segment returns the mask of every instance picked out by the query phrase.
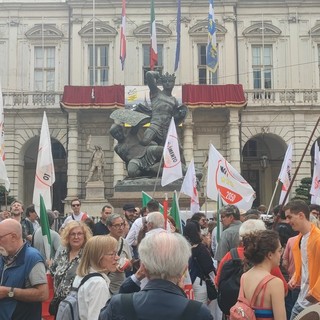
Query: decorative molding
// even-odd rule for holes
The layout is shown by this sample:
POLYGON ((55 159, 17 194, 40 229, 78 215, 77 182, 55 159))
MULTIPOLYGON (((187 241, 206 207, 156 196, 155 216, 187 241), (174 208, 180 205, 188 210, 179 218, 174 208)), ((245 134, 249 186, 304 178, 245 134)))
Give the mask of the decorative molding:
MULTIPOLYGON (((134 35, 138 38, 143 38, 148 37, 150 38, 151 31, 150 30, 150 23, 146 23, 148 24, 144 24, 136 28, 133 32, 134 35)), ((171 36, 173 34, 172 33, 171 29, 161 24, 157 23, 156 24, 156 28, 157 38, 167 38, 171 36)))
MULTIPOLYGON (((118 33, 117 30, 112 27, 103 21, 97 20, 95 22, 95 34, 96 38, 109 37, 113 37, 112 38, 116 37, 117 33, 118 33)), ((91 20, 79 31, 79 35, 83 38, 88 38, 92 39, 93 33, 93 21, 91 20)))
POLYGON ((263 34, 264 38, 270 38, 279 37, 282 32, 279 28, 269 23, 265 23, 259 22, 261 23, 256 23, 246 28, 243 32, 243 36, 248 37, 257 37, 261 38, 263 34))
POLYGON ((27 39, 32 40, 40 40, 44 39, 44 41, 49 40, 59 40, 63 38, 64 36, 62 32, 54 25, 50 24, 37 24, 26 32, 25 35, 27 39))
MULTIPOLYGON (((207 37, 208 33, 208 21, 206 20, 202 20, 204 21, 199 22, 195 25, 190 28, 188 34, 189 32, 190 37, 194 37, 205 36, 207 37)), ((227 32, 227 29, 218 23, 216 23, 216 34, 218 39, 221 38, 223 38, 227 32)))

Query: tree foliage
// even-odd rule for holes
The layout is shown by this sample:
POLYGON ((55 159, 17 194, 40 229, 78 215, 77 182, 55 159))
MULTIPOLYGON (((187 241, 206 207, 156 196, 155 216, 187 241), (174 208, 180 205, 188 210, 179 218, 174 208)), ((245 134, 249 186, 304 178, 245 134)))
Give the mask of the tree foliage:
POLYGON ((291 200, 302 200, 306 202, 308 204, 310 204, 311 198, 310 191, 312 182, 312 178, 310 177, 304 177, 306 178, 302 178, 299 185, 295 190, 295 197, 291 200))
POLYGON ((6 190, 4 186, 0 186, 0 203, 1 207, 4 206, 6 206, 7 203, 8 207, 15 199, 14 197, 8 195, 8 193, 6 196, 6 190), (7 197, 7 201, 6 199, 7 197))

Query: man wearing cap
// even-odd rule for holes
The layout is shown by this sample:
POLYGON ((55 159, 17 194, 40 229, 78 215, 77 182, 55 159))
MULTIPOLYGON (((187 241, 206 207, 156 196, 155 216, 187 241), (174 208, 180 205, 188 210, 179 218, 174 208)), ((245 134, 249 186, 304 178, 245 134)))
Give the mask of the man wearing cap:
POLYGON ((131 229, 131 227, 134 221, 134 216, 135 210, 136 212, 135 205, 132 203, 127 203, 129 204, 125 204, 123 207, 124 214, 128 223, 131 229))
POLYGON ((240 212, 238 208, 234 205, 227 205, 221 209, 220 214, 222 224, 225 230, 222 232, 220 240, 215 254, 214 259, 220 262, 225 255, 227 253, 233 248, 238 247, 239 243, 239 230, 241 225, 240 216, 240 212))

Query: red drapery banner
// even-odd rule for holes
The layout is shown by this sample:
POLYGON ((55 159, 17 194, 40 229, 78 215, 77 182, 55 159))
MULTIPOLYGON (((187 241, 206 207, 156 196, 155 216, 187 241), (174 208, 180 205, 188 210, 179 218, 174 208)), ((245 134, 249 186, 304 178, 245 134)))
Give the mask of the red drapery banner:
POLYGON ((191 107, 202 106, 239 107, 243 107, 247 104, 242 85, 238 84, 229 84, 225 85, 182 85, 182 99, 183 103, 191 107))
POLYGON ((124 96, 124 85, 114 85, 112 86, 64 86, 64 92, 63 97, 61 102, 65 108, 79 107, 83 108, 88 107, 107 107, 124 106, 125 99, 124 96))

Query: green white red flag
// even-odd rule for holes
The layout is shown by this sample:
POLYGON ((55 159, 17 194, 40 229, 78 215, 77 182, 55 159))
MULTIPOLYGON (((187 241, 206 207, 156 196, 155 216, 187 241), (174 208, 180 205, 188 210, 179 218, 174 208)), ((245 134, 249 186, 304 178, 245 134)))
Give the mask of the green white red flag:
POLYGON ((181 224, 180 211, 178 198, 177 193, 175 190, 174 192, 172 204, 170 211, 170 215, 174 220, 177 228, 182 232, 181 224))
POLYGON ((155 13, 154 4, 154 0, 151 0, 151 37, 150 56, 150 69, 153 70, 158 61, 157 43, 156 28, 155 13))
POLYGON ((47 217, 43 217, 44 215, 47 216, 46 208, 52 210, 51 188, 55 180, 55 176, 54 165, 52 155, 51 142, 50 135, 46 113, 44 112, 39 145, 35 180, 33 198, 33 202, 35 209, 38 214, 40 213, 40 219, 43 237, 46 250, 46 256, 48 260, 50 257, 50 247, 51 245, 50 230, 47 217))

